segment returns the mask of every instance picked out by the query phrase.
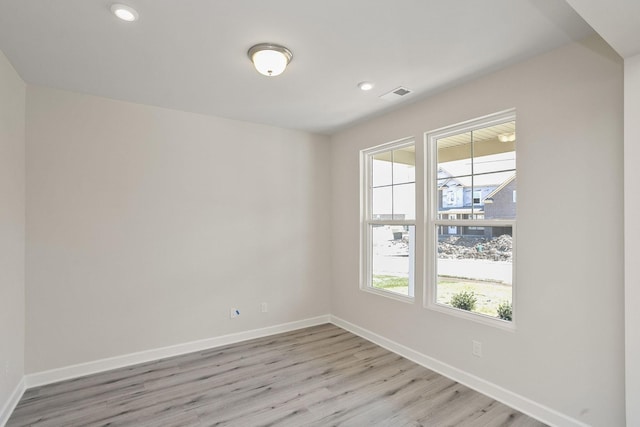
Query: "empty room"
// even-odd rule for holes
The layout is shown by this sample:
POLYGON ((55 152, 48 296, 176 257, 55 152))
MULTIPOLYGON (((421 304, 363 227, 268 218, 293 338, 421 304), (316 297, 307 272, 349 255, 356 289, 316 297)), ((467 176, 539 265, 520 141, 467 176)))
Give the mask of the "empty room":
POLYGON ((0 0, 0 427, 43 426, 640 426, 640 225, 634 220, 640 207, 640 3, 634 0, 329 0, 325 1, 0 0))

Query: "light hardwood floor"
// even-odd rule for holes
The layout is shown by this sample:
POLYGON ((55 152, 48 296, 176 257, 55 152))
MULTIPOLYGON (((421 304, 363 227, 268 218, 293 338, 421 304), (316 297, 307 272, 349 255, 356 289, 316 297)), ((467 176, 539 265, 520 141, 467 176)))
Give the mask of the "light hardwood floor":
POLYGON ((496 401, 418 365, 333 325, 328 324, 120 369, 27 390, 8 422, 7 427, 26 426, 338 426, 539 426, 543 424, 496 401))

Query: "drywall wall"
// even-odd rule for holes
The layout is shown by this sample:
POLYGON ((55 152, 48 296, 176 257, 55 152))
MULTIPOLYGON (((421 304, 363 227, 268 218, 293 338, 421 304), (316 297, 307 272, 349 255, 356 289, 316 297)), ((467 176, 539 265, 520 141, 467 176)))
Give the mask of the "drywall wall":
MULTIPOLYGON (((601 426, 624 426, 624 386, 623 169, 623 60, 596 36, 578 44, 572 44, 426 99, 333 136, 332 140, 333 212, 333 267, 332 314, 357 325, 586 424, 601 426), (416 264, 416 303, 409 304, 359 290, 359 150, 410 136, 416 137, 418 158, 421 154, 424 132, 511 108, 517 109, 518 201, 516 282, 517 330, 512 332, 423 308, 425 267, 421 261, 416 264), (472 339, 483 343, 483 358, 472 355, 472 339)), ((424 259, 424 240, 416 241, 416 260, 424 259)), ((422 194, 424 175, 417 174, 417 194, 422 194)), ((424 235, 424 226, 418 221, 416 235, 424 235)), ((423 213, 421 196, 418 200, 418 216, 423 213)))
POLYGON ((624 192, 625 260, 625 293, 626 373, 626 403, 627 425, 631 426, 640 425, 640 309, 640 266, 637 262, 640 258, 640 225, 637 220, 640 204, 637 196, 640 183, 640 125, 638 119, 640 115, 640 55, 625 59, 624 68, 624 115, 625 119, 624 132, 624 176, 625 188, 624 192))
POLYGON ((25 262, 24 248, 25 228, 25 84, 0 50, 0 424, 2 424, 2 409, 12 396, 24 374, 25 298, 24 278, 25 262))
POLYGON ((27 90, 27 314, 26 371, 30 373, 293 321, 329 313, 330 270, 329 253, 330 204, 329 143, 325 136, 111 100, 51 89, 29 86, 27 90), (238 308, 242 315, 230 320, 229 308, 238 308), (268 313, 260 313, 260 303, 268 302, 268 313))

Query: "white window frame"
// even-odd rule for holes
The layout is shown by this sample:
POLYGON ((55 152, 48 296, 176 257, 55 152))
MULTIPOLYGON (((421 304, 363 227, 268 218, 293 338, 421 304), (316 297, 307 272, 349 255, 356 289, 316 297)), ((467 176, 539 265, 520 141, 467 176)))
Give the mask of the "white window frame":
POLYGON ((426 267, 425 278, 424 307, 428 309, 511 331, 516 330, 516 292, 517 288, 516 281, 516 219, 503 220, 499 219, 490 220, 480 219, 463 220, 437 219, 438 202, 437 179, 437 140, 450 136, 516 120, 516 111, 512 109, 478 118, 454 125, 430 131, 425 133, 425 156, 424 163, 426 168, 425 179, 425 242, 424 263, 426 267), (437 303, 437 243, 438 239, 437 230, 439 226, 511 227, 513 247, 512 258, 512 321, 506 321, 479 313, 462 310, 437 303))
MULTIPOLYGON (((360 287, 362 291, 368 292, 407 303, 413 303, 415 299, 415 270, 416 250, 415 246, 416 236, 416 219, 410 220, 375 220, 371 218, 371 203, 372 191, 371 186, 372 174, 371 159, 373 155, 410 146, 415 146, 417 161, 417 154, 416 140, 412 136, 366 149, 360 151, 360 158, 361 217, 360 260, 361 265, 360 272, 360 287), (413 226, 414 232, 410 239, 409 256, 409 296, 372 287, 372 273, 373 263, 371 225, 386 225, 413 226)), ((416 181, 415 185, 416 211, 418 205, 417 168, 416 164, 416 181)), ((413 215, 417 218, 417 212, 413 215)))

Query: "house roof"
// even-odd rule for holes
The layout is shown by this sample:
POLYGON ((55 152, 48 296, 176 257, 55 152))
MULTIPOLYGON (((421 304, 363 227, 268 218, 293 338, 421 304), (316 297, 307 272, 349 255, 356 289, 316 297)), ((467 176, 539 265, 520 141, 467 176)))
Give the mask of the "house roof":
POLYGON ((514 173, 511 177, 506 180, 499 186, 485 197, 484 200, 485 201, 488 199, 492 199, 497 194, 501 191, 510 183, 516 179, 516 173, 514 173))

